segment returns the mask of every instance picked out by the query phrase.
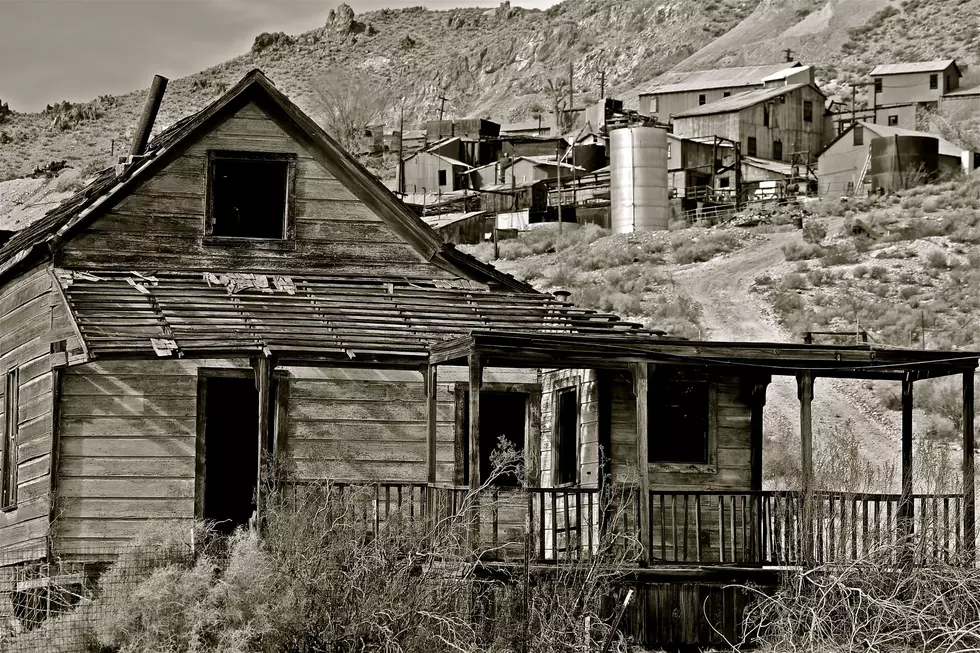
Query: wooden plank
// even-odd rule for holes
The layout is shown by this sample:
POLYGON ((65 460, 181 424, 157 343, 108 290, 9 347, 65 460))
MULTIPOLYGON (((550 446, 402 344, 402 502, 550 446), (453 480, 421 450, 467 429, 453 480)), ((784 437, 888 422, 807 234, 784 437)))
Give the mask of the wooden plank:
MULTIPOLYGON (((356 441, 375 442, 393 441, 404 441, 425 442, 427 427, 425 422, 378 422, 368 423, 361 421, 311 421, 297 422, 290 419, 288 440, 356 441)), ((453 422, 440 422, 438 426, 438 440, 443 441, 453 441, 455 430, 453 422)))
MULTIPOLYGON (((169 375, 165 376, 153 374, 139 375, 117 375, 110 372, 97 374, 77 373, 69 370, 64 377, 63 386, 63 393, 66 397, 75 395, 86 396, 145 396, 196 397, 197 375, 182 377, 169 375)), ((148 364, 142 361, 139 365, 145 368, 148 364)))
POLYGON ((194 479, 159 478, 150 483, 138 477, 129 478, 64 478, 61 483, 62 496, 68 497, 121 498, 194 498, 194 479))
MULTIPOLYGON (((422 383, 387 381, 370 381, 310 380, 296 379, 291 381, 291 397, 296 401, 311 399, 327 402, 369 401, 384 402, 420 402, 426 399, 425 391, 422 383)), ((440 401, 449 402, 454 399, 448 383, 437 388, 437 397, 440 401)))
MULTIPOLYGON (((437 479, 436 474, 438 431, 438 398, 439 394, 438 379, 438 367, 433 365, 427 365, 424 370, 425 378, 425 391, 427 398, 426 404, 427 440, 426 445, 427 479, 428 483, 435 483, 437 479)), ((453 456, 452 447, 445 447, 448 451, 449 455, 453 456)))
POLYGON ((193 499, 167 499, 99 498, 84 497, 72 499, 66 506, 69 513, 75 517, 93 519, 135 518, 156 518, 167 519, 190 518, 194 517, 194 504, 193 499))
POLYGON ((631 364, 636 405, 636 445, 638 476, 639 527, 641 546, 640 561, 649 562, 651 553, 650 548, 650 507, 649 503, 650 491, 648 440, 648 430, 651 416, 649 412, 648 398, 650 367, 645 363, 631 364))
POLYGON ((94 417, 159 415, 170 417, 194 417, 196 413, 196 406, 194 397, 159 397, 140 395, 108 396, 81 396, 75 395, 65 397, 62 403, 62 415, 69 417, 94 417))
POLYGON ((133 436, 156 437, 179 437, 194 436, 196 429, 196 419, 185 417, 178 418, 162 417, 128 417, 118 416, 105 418, 99 417, 63 417, 62 422, 63 437, 78 436, 133 436))
POLYGON ((151 438, 137 437, 108 437, 104 436, 82 437, 74 437, 66 436, 61 439, 61 455, 67 457, 83 457, 104 458, 109 457, 132 458, 174 458, 193 457, 195 453, 195 440, 191 437, 155 437, 151 438))
MULTIPOLYGON (((417 441, 398 441, 392 440, 369 442, 356 441, 293 440, 286 446, 290 456, 297 459, 351 460, 380 462, 425 462, 428 445, 425 440, 417 441)), ((452 443, 439 441, 435 448, 437 461, 454 461, 452 443)))
MULTIPOLYGON (((80 457, 63 455, 61 459, 60 475, 64 478, 75 477, 141 477, 152 479, 160 477, 169 478, 193 478, 195 473, 195 458, 191 456, 173 457, 125 457, 121 456, 101 457, 84 456, 80 457)), ((156 482, 148 479, 148 483, 156 482)))
MULTIPOLYGON (((294 422, 313 421, 319 422, 340 421, 384 422, 411 422, 426 423, 426 401, 394 403, 381 401, 375 402, 362 401, 345 403, 341 402, 333 403, 320 401, 293 402, 289 414, 290 420, 294 422)), ((436 410, 437 420, 441 422, 450 422, 453 418, 453 407, 447 403, 439 403, 436 410)))
POLYGON ((912 534, 914 514, 914 504, 912 499, 913 487, 913 379, 908 373, 902 383, 902 443, 901 472, 902 494, 898 508, 899 528, 902 538, 906 539, 912 534))

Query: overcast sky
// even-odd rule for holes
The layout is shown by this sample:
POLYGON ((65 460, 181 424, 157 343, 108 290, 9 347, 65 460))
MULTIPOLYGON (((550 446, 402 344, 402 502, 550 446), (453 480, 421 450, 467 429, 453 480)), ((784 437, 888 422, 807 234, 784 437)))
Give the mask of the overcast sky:
MULTIPOLYGON (((325 0, 0 0, 0 99, 18 111, 34 111, 59 100, 87 101, 102 93, 119 94, 145 87, 155 72, 171 78, 179 78, 246 52, 258 33, 281 31, 295 35, 323 25, 330 10, 340 2, 325 0)), ((457 6, 496 6, 500 0, 347 0, 357 14, 381 8, 423 5, 435 9, 445 9, 457 6)), ((542 8, 555 4, 554 0, 512 0, 513 5, 542 8)))

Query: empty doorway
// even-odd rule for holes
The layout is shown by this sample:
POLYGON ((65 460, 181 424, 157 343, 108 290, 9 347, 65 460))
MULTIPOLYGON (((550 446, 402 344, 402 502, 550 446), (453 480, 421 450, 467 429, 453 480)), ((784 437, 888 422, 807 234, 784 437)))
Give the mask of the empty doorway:
MULTIPOLYGON (((529 394, 524 392, 502 391, 480 391, 480 483, 486 482, 494 471, 493 453, 501 446, 503 439, 517 452, 523 452, 526 444, 526 410, 529 394)), ((456 427, 461 435, 462 465, 462 483, 469 484, 469 392, 465 391, 461 393, 462 400, 461 423, 456 427)), ((494 484, 501 486, 518 486, 518 477, 512 473, 501 473, 496 478, 494 484)))
POLYGON ((210 376, 202 378, 202 397, 204 421, 203 446, 203 519, 213 523, 220 532, 230 533, 237 527, 247 524, 255 509, 255 493, 257 482, 259 457, 258 430, 258 394, 253 376, 236 377, 210 376))

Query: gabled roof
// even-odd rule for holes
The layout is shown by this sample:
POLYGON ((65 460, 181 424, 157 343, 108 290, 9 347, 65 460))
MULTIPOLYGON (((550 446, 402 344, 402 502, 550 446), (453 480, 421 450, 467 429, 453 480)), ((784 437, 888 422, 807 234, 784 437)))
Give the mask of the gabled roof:
MULTIPOLYGON (((959 158, 964 150, 952 143, 932 133, 910 130, 892 126, 885 126, 863 121, 857 121, 863 128, 878 137, 915 136, 933 138, 938 141, 938 151, 939 155, 959 158)), ((840 134, 824 148, 820 156, 853 130, 852 124, 840 134)), ((866 147, 870 147, 870 140, 865 140, 866 147)))
POLYGON ((473 258, 456 251, 449 252, 436 233, 284 95, 257 69, 250 72, 237 84, 203 110, 179 121, 159 134, 148 146, 145 154, 127 164, 105 169, 87 186, 34 223, 17 233, 0 247, 0 281, 19 265, 47 259, 81 226, 112 207, 145 180, 158 172, 219 123, 251 102, 255 102, 301 145, 308 149, 315 160, 326 168, 391 229, 429 262, 466 277, 493 282, 528 292, 531 287, 473 258))
POLYGON ((512 163, 524 160, 529 162, 537 166, 554 167, 559 167, 571 170, 585 170, 581 166, 577 166, 564 162, 557 161, 555 155, 537 155, 533 156, 523 156, 513 159, 512 163))
POLYGON ((764 77, 801 65, 798 61, 793 63, 782 62, 782 63, 757 66, 746 66, 705 70, 668 72, 659 78, 657 84, 648 91, 640 94, 642 96, 727 88, 762 86, 764 77))
POLYGON ((931 61, 885 64, 877 66, 869 73, 872 76, 883 76, 897 74, 904 74, 934 72, 940 72, 946 70, 950 65, 955 66, 958 74, 961 72, 953 59, 940 59, 931 61))
POLYGON ((685 111, 674 115, 673 118, 681 118, 739 111, 763 102, 786 94, 806 86, 809 86, 820 92, 816 87, 805 82, 790 85, 760 89, 738 94, 685 111))

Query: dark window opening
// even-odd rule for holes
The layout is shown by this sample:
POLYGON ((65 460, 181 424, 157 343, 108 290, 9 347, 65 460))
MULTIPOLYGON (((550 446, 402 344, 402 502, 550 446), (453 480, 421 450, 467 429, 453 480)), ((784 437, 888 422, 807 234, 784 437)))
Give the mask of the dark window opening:
POLYGON ((784 95, 780 95, 779 98, 779 103, 781 104, 785 104, 786 102, 786 96, 784 95))
POLYGON ((19 371, 15 369, 7 373, 5 377, 4 398, 4 424, 2 447, 2 463, 0 471, 2 475, 2 488, 0 488, 0 509, 10 509, 16 507, 17 499, 17 446, 19 402, 19 371))
MULTIPOLYGON (((230 534, 236 527, 247 525, 254 512, 259 460, 258 419, 258 394, 253 377, 207 377, 204 381, 204 451, 203 518, 214 523, 219 531, 230 534)), ((271 433, 264 439, 267 453, 271 448, 271 433)), ((269 401, 274 403, 275 385, 269 401)))
POLYGON ((723 177, 719 179, 719 187, 722 188, 726 188, 730 187, 730 181, 729 177, 723 177))
POLYGON ((855 124, 853 128, 853 145, 859 146, 863 145, 864 140, 863 135, 863 125, 855 124))
POLYGON ((874 91, 876 94, 882 92, 882 78, 875 78, 874 83, 874 91))
POLYGON ((208 235, 215 237, 269 239, 282 240, 286 238, 290 207, 291 168, 295 159, 292 155, 282 155, 255 153, 215 152, 211 154, 209 177, 209 207, 208 235))
POLYGON ((555 426, 554 431, 555 439, 553 451, 556 458, 554 484, 558 485, 574 483, 578 481, 579 462, 578 447, 578 394, 575 388, 562 389, 556 393, 554 409, 554 418, 555 426))
POLYGON ((724 91, 722 96, 726 98, 731 96, 731 92, 729 91, 724 91))
POLYGON ((703 381, 690 381, 664 376, 654 375, 648 394, 650 421, 648 428, 648 450, 650 462, 665 463, 707 464, 709 460, 709 411, 710 407, 708 383, 703 381))
POLYGON ((438 170, 438 186, 445 186, 447 182, 447 174, 446 170, 438 170))
POLYGON ((945 79, 945 85, 944 83, 945 92, 949 92, 951 89, 951 80, 950 76, 946 75, 944 79, 945 79))
POLYGON ((803 120, 806 122, 813 122, 813 101, 803 101, 803 120))
POLYGON ((757 141, 756 137, 748 137, 747 142, 747 156, 757 156, 757 141))
POLYGON ((938 89, 938 74, 930 74, 929 83, 929 89, 938 89))
POLYGON ((782 142, 779 140, 773 140, 773 160, 781 161, 783 157, 783 153, 782 142))
POLYGON ((973 168, 976 169, 980 168, 980 152, 975 152, 973 156, 973 168))
POLYGON ((699 106, 707 104, 706 103, 706 95, 704 94, 699 94, 698 98, 698 102, 699 106))
MULTIPOLYGON (((494 469, 493 453, 501 447, 502 437, 515 451, 524 452, 526 433, 526 408, 529 397, 528 393, 499 391, 480 391, 480 475, 481 483, 486 482, 492 474, 494 469)), ((461 394, 463 404, 461 429, 462 444, 463 484, 469 484, 469 391, 461 394)), ((494 485, 509 487, 518 486, 519 480, 516 474, 509 472, 494 479, 494 485)))
POLYGON ((769 105, 763 105, 763 125, 767 127, 770 125, 770 112, 769 105))
POLYGON ((888 126, 897 126, 899 122, 899 118, 898 115, 889 115, 887 121, 888 126))

